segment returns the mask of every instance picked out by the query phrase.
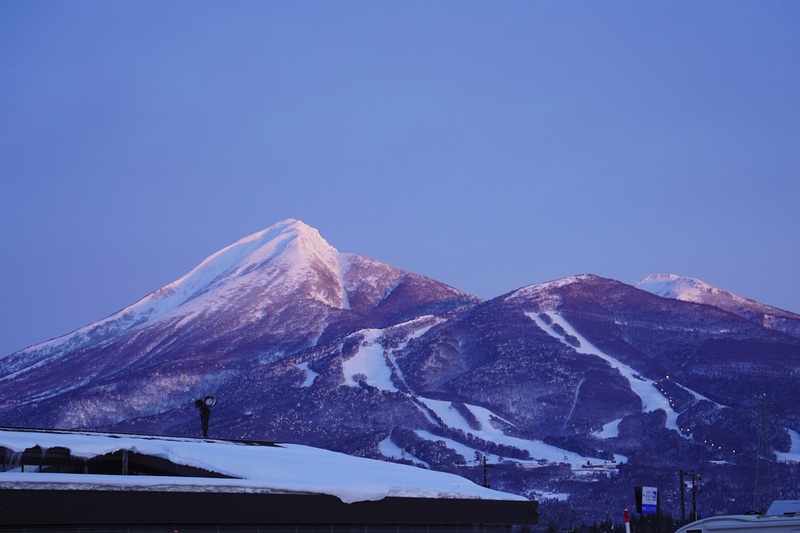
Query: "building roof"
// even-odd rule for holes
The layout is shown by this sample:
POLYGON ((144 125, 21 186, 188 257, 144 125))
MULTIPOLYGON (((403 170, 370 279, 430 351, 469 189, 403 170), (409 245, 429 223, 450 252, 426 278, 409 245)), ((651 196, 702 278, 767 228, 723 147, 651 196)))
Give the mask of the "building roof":
POLYGON ((482 487, 460 476, 403 465, 350 456, 339 453, 301 445, 191 438, 50 430, 0 429, 0 446, 10 451, 10 457, 36 447, 43 449, 67 449, 72 457, 87 460, 122 451, 165 460, 175 464, 207 471, 216 477, 186 477, 140 476, 75 474, 65 475, 38 471, 36 476, 29 476, 24 472, 9 472, 8 464, 0 480, 0 487, 12 485, 32 488, 45 485, 68 488, 124 487, 141 490, 151 489, 184 491, 213 486, 217 489, 232 492, 260 491, 278 493, 308 493, 332 495, 347 503, 380 499, 387 497, 449 498, 526 501, 523 497, 482 487))
POLYGON ((53 430, 27 430, 0 428, 0 450, 4 455, 0 480, 0 531, 15 524, 72 524, 76 531, 87 524, 311 524, 397 524, 530 523, 536 522, 536 504, 522 497, 485 488, 458 476, 409 466, 366 459, 305 446, 259 442, 53 430))

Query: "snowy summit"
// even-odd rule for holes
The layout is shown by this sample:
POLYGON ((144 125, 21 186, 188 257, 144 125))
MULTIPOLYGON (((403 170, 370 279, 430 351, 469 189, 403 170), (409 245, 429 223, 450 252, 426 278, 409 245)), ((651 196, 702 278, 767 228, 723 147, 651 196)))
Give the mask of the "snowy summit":
POLYGON ((713 298, 729 297, 741 301, 745 300, 695 278, 670 274, 652 274, 635 283, 637 287, 659 296, 697 303, 706 303, 713 298))

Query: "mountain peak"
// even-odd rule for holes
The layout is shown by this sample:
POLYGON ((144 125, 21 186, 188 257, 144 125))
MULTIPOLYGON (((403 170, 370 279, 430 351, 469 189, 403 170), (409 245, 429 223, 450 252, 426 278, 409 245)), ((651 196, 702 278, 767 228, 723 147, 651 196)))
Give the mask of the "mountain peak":
POLYGON ((269 241, 281 235, 288 236, 304 237, 312 240, 321 241, 326 245, 330 246, 320 234, 318 230, 300 220, 292 218, 290 218, 277 222, 270 227, 243 238, 239 242, 254 240, 269 241))
POLYGON ((794 336, 800 335, 800 315, 786 311, 742 297, 725 290, 715 287, 695 278, 670 274, 652 274, 633 284, 638 288, 666 298, 676 299, 687 302, 704 304, 713 306, 738 315, 760 324, 764 327, 784 332, 794 336))
POLYGON ((211 255, 185 276, 154 293, 140 303, 153 298, 161 300, 160 308, 180 305, 212 287, 220 285, 251 272, 266 263, 275 260, 280 261, 283 272, 287 273, 315 259, 334 268, 338 267, 338 251, 325 241, 316 229, 296 219, 287 219, 276 223, 268 228, 247 236, 211 255))
POLYGON ((330 256, 339 252, 320 236, 318 230, 296 219, 286 219, 260 231, 243 238, 211 256, 197 268, 201 268, 206 263, 220 261, 224 256, 223 267, 229 258, 235 261, 234 265, 241 269, 252 267, 262 263, 281 254, 288 249, 290 255, 296 244, 300 251, 319 256, 330 256))
POLYGON ((603 278, 593 274, 579 274, 561 278, 546 282, 528 285, 511 292, 507 297, 512 299, 520 296, 525 297, 536 294, 557 289, 574 284, 591 283, 606 280, 603 278))
POLYGON ((660 296, 695 303, 708 303, 709 296, 729 295, 734 298, 739 298, 732 294, 710 285, 698 279, 681 275, 671 274, 651 274, 638 281, 634 285, 639 288, 660 296))
MULTIPOLYGON (((299 220, 290 218, 276 223, 265 229, 249 235, 209 256, 186 275, 146 296, 137 302, 108 317, 63 336, 27 348, 23 351, 49 349, 67 344, 73 347, 87 346, 119 332, 168 314, 180 308, 189 314, 213 308, 217 303, 236 300, 232 297, 235 293, 239 297, 249 288, 268 285, 274 281, 285 284, 287 291, 307 275, 306 269, 319 267, 335 272, 338 281, 338 273, 342 267, 338 251, 325 241, 316 229, 299 220), (266 264, 275 265, 256 279, 249 279, 266 264), (216 303, 207 300, 216 293, 216 303)), ((347 301, 330 302, 335 307, 343 307, 347 301)))

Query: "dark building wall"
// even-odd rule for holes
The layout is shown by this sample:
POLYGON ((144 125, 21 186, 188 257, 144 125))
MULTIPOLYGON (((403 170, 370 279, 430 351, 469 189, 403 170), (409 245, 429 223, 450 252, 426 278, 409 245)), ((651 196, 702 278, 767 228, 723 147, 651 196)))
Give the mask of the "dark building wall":
POLYGON ((220 531, 228 532, 329 531, 504 531, 507 525, 536 523, 537 515, 534 502, 486 500, 411 498, 394 498, 346 504, 334 496, 249 493, 72 490, 46 490, 2 489, 0 493, 0 531, 27 531, 76 532, 157 531, 173 533, 220 531))

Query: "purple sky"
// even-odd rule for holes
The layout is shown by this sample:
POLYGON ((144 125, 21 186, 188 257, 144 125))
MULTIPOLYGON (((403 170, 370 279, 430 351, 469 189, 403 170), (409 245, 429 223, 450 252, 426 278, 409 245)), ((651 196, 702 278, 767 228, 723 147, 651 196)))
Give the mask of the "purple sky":
POLYGON ((0 355, 60 335, 113 313, 181 276, 217 250, 289 216, 315 226, 333 246, 423 274, 487 299, 525 285, 588 272, 631 283, 650 273, 681 273, 765 303, 800 313, 800 1, 543 2, 399 1, 208 2, 198 1, 4 1, 0 12, 0 355))

